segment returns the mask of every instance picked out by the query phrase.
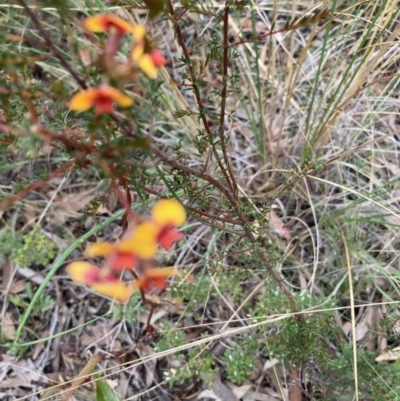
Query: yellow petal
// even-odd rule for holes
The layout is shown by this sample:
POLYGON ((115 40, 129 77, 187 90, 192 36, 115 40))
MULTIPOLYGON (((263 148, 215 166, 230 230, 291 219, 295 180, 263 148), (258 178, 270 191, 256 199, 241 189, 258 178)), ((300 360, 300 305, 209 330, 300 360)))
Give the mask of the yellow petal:
POLYGON ((132 50, 131 55, 132 60, 138 63, 144 52, 144 44, 142 43, 138 43, 140 44, 136 44, 132 50))
POLYGON ((86 18, 84 22, 84 27, 88 30, 94 32, 104 32, 108 29, 109 23, 109 15, 107 14, 100 14, 90 17, 86 18))
POLYGON ((149 54, 142 54, 144 55, 140 56, 138 60, 137 59, 138 67, 143 71, 152 79, 156 79, 158 74, 158 70, 155 66, 149 54))
POLYGON ((133 231, 130 237, 121 241, 119 245, 119 250, 123 252, 131 252, 140 258, 145 259, 151 259, 156 255, 157 251, 157 238, 159 231, 159 227, 151 222, 144 222, 136 227, 133 231))
POLYGON ((181 203, 180 203, 174 199, 163 199, 155 204, 152 210, 152 215, 153 219, 157 224, 164 225, 172 224, 173 226, 178 227, 182 226, 186 221, 186 215, 185 210, 181 203))
POLYGON ((126 33, 130 33, 136 36, 139 32, 140 35, 141 30, 141 26, 139 26, 132 24, 127 21, 110 14, 109 16, 109 20, 111 24, 118 28, 126 33))
POLYGON ((113 27, 117 29, 121 35, 127 33, 133 34, 136 38, 136 36, 141 37, 144 27, 140 25, 135 25, 130 23, 111 14, 99 14, 85 19, 84 23, 84 27, 88 30, 94 32, 105 32, 109 30, 113 27))
POLYGON ((168 268, 150 268, 146 270, 145 275, 147 278, 168 277, 172 277, 178 275, 179 275, 179 271, 176 269, 172 267, 168 268))
POLYGON ((118 300, 123 302, 128 300, 132 292, 131 288, 128 287, 125 283, 121 282, 97 282, 90 286, 95 291, 99 293, 118 300))
POLYGON ((133 100, 129 97, 127 96, 117 89, 112 87, 106 86, 102 86, 100 90, 101 94, 101 96, 108 98, 112 100, 118 104, 123 107, 128 107, 132 105, 133 104, 133 100))
POLYGON ((132 32, 134 36, 135 42, 138 43, 143 41, 146 35, 146 29, 144 25, 136 25, 135 24, 134 29, 132 32))
POLYGON ((108 256, 115 251, 116 248, 115 245, 107 242, 102 242, 104 243, 94 243, 92 244, 87 248, 85 253, 87 257, 104 256, 108 256))
POLYGON ((77 111, 85 111, 89 109, 93 106, 96 99, 98 95, 98 90, 96 89, 88 89, 86 90, 78 93, 73 96, 69 104, 69 108, 72 110, 77 111))
POLYGON ((99 273, 99 269, 95 266, 87 262, 80 261, 78 262, 74 262, 70 264, 67 268, 67 272, 72 279, 76 282, 82 284, 91 284, 97 277, 99 273))

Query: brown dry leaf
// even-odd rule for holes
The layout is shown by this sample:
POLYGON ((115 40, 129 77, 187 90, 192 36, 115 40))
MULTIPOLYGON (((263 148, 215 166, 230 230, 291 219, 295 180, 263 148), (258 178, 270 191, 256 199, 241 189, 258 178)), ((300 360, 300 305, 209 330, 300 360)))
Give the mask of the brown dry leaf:
POLYGON ((219 399, 216 395, 213 390, 207 390, 209 389, 205 390, 204 390, 197 395, 197 399, 210 398, 214 399, 218 401, 219 399))
POLYGON ((79 50, 79 53, 82 61, 85 66, 87 66, 95 62, 98 56, 98 52, 94 52, 93 50, 93 46, 89 46, 91 47, 84 47, 79 50))
POLYGON ((62 401, 69 401, 70 397, 72 397, 75 392, 86 380, 88 375, 92 374, 96 367, 101 361, 102 357, 98 355, 93 355, 89 360, 83 369, 79 373, 77 377, 72 380, 70 388, 63 394, 62 401))
MULTIPOLYGON (((55 214, 55 219, 58 224, 62 224, 70 218, 77 218, 80 216, 77 212, 82 209, 86 206, 96 197, 98 192, 97 188, 92 188, 92 189, 84 191, 80 193, 76 193, 64 194, 57 202, 57 211, 55 214)), ((51 194, 48 195, 51 196, 51 194)))
POLYGON ((393 349, 383 353, 376 358, 375 361, 380 362, 394 361, 400 358, 400 347, 395 347, 397 348, 393 348, 393 349))
POLYGON ((17 294, 25 291, 26 287, 26 280, 22 279, 17 281, 11 286, 11 287, 9 291, 10 294, 17 294))
POLYGON ((20 386, 31 388, 34 386, 28 382, 20 382, 22 381, 18 378, 10 378, 3 380, 0 384, 0 388, 14 388, 20 386))
POLYGON ((289 240, 293 237, 292 236, 290 232, 286 227, 280 217, 275 213, 273 209, 271 209, 269 215, 269 219, 271 226, 278 235, 282 238, 289 240))
POLYGON ((10 260, 8 259, 7 258, 4 264, 3 263, 2 278, 1 289, 5 291, 9 288, 10 285, 13 278, 12 268, 12 264, 10 260))
POLYGON ((240 386, 236 386, 232 384, 228 383, 229 386, 233 393, 237 398, 237 399, 241 399, 245 397, 245 396, 253 387, 253 385, 249 384, 244 385, 240 386))
POLYGON ((280 363, 280 361, 278 359, 274 358, 270 360, 268 360, 266 361, 263 367, 263 372, 267 371, 267 370, 272 368, 276 365, 280 363))
POLYGON ((366 335, 368 340, 366 345, 367 349, 371 350, 375 350, 375 341, 377 334, 377 329, 379 325, 382 315, 381 310, 379 306, 367 306, 362 319, 356 326, 356 340, 358 341, 363 340, 366 335))
POLYGON ((243 401, 276 401, 282 398, 278 398, 270 396, 269 395, 258 392, 248 391, 250 392, 247 392, 245 397, 243 397, 243 401))
MULTIPOLYGON (((40 355, 45 347, 45 342, 39 342, 41 343, 37 343, 34 347, 34 350, 32 356, 32 360, 35 361, 40 355)), ((48 335, 49 333, 46 329, 46 331, 41 333, 41 338, 46 338, 48 335)))
POLYGON ((275 397, 279 399, 288 399, 288 391, 283 384, 287 382, 287 371, 282 362, 275 358, 264 363, 263 372, 270 382, 270 387, 262 387, 258 388, 258 391, 269 396, 275 397), (280 392, 273 390, 273 388, 280 389, 280 392))
POLYGON ((151 356, 155 354, 151 346, 145 345, 144 345, 140 347, 140 356, 145 358, 146 360, 144 364, 146 371, 146 381, 145 379, 147 389, 151 388, 151 386, 154 380, 155 373, 155 369, 157 364, 157 360, 156 358, 148 360, 147 359, 151 356))
MULTIPOLYGON (((159 310, 152 314, 151 324, 157 329, 158 325, 157 327, 156 322, 162 318, 169 313, 169 310, 166 308, 159 310)), ((148 313, 147 311, 145 312, 140 314, 139 319, 139 321, 145 324, 147 323, 148 317, 148 313)))
POLYGON ((96 211, 96 214, 105 215, 110 215, 111 217, 112 213, 102 204, 100 204, 96 211))
MULTIPOLYGON (((16 357, 6 354, 0 351, 0 362, 10 363, 15 361, 16 359, 16 357)), ((1 383, 1 378, 0 381, 1 383)))
POLYGON ((345 335, 348 335, 350 333, 352 326, 351 322, 347 321, 342 325, 342 330, 345 335))
POLYGON ((122 346, 119 340, 115 340, 113 334, 108 326, 102 323, 99 323, 86 329, 85 333, 80 336, 80 345, 87 347, 88 346, 95 345, 100 346, 109 345, 113 342, 113 351, 121 350, 122 346))
POLYGON ((214 376, 213 391, 219 400, 224 401, 239 401, 239 399, 233 392, 230 388, 223 383, 222 382, 219 376, 219 374, 215 373, 214 372, 214 376))
POLYGON ((43 375, 36 373, 37 369, 36 365, 29 359, 25 360, 21 360, 16 363, 12 365, 13 373, 9 374, 9 378, 0 382, 0 388, 13 387, 17 387, 21 386, 29 388, 35 387, 33 386, 32 381, 43 380, 43 375))
POLYGON ((2 333, 3 331, 5 337, 9 340, 14 340, 15 338, 15 331, 16 333, 15 325, 13 320, 12 315, 10 312, 6 312, 3 318, 2 325, 2 333))

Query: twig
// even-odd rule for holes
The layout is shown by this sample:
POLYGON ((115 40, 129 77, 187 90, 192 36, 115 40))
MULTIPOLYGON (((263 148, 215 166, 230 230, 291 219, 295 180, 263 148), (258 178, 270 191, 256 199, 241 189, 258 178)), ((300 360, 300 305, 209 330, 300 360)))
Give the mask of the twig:
POLYGON ((229 14, 229 7, 230 6, 226 5, 224 14, 223 23, 223 66, 222 71, 223 85, 221 93, 220 123, 219 131, 219 135, 223 157, 229 173, 231 182, 234 188, 235 193, 237 193, 237 185, 230 161, 229 160, 226 149, 225 132, 225 123, 226 101, 227 96, 228 74, 228 64, 229 62, 228 57, 229 51, 228 36, 229 14))
POLYGON ((208 182, 221 191, 225 196, 231 203, 236 205, 237 202, 233 195, 231 191, 227 188, 220 182, 207 173, 198 171, 189 167, 175 159, 171 159, 162 151, 159 148, 156 144, 149 144, 151 152, 159 158, 166 164, 176 168, 196 177, 201 178, 208 182))
MULTIPOLYGON (((190 76, 196 100, 199 110, 200 115, 205 131, 207 134, 211 148, 218 164, 225 177, 226 181, 229 186, 231 191, 235 192, 235 185, 231 181, 230 174, 226 172, 227 167, 223 165, 219 156, 213 140, 213 134, 210 129, 207 119, 204 105, 201 98, 200 91, 197 84, 197 80, 193 68, 190 63, 190 55, 185 43, 182 32, 178 23, 175 24, 178 40, 188 64, 187 66, 190 76)), ((171 16, 173 17, 175 13, 173 5, 171 0, 168 0, 170 12, 171 16)))

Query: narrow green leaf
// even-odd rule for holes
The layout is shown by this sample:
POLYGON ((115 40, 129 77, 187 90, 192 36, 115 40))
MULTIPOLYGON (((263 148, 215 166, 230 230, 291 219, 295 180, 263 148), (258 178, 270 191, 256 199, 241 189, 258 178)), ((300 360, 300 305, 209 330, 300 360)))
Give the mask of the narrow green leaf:
POLYGON ((101 379, 100 379, 96 381, 96 401, 120 401, 120 400, 115 392, 111 387, 105 380, 101 379))

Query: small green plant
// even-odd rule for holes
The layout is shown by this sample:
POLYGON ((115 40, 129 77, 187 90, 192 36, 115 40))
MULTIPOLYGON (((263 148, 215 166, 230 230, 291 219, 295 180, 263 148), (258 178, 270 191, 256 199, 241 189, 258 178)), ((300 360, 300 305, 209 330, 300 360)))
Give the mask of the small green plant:
POLYGON ((137 317, 139 313, 144 311, 145 309, 142 304, 141 301, 140 293, 137 292, 132 295, 127 304, 115 304, 113 310, 113 320, 117 321, 121 321, 123 318, 127 323, 131 324, 135 322, 137 317))
MULTIPOLYGON (((195 346, 184 352, 177 352, 167 358, 169 363, 169 369, 163 373, 167 383, 172 386, 175 383, 183 383, 189 379, 202 380, 206 386, 211 388, 213 380, 213 375, 215 368, 215 362, 213 356, 206 352, 201 352, 201 346, 195 346)), ((175 328, 170 322, 166 321, 161 325, 164 335, 157 343, 155 350, 159 352, 164 351, 184 345, 187 341, 184 332, 175 328)))
MULTIPOLYGON (((10 301, 16 306, 23 309, 27 307, 34 296, 34 294, 31 281, 26 283, 25 292, 23 295, 9 295, 10 301)), ((54 299, 49 295, 43 295, 38 301, 32 311, 32 318, 43 316, 46 312, 50 310, 54 307, 55 303, 54 299)))
POLYGON ((243 381, 248 380, 250 375, 256 370, 256 362, 260 349, 260 341, 254 334, 236 342, 236 348, 226 350, 221 360, 225 363, 227 372, 228 378, 232 382, 240 385, 243 381))
POLYGON ((14 234, 7 230, 3 231, 0 235, 0 254, 9 256, 10 260, 18 264, 22 267, 28 267, 34 264, 45 266, 53 260, 56 254, 57 247, 54 242, 47 238, 47 236, 40 232, 40 228, 37 224, 26 235, 19 231, 14 234))

